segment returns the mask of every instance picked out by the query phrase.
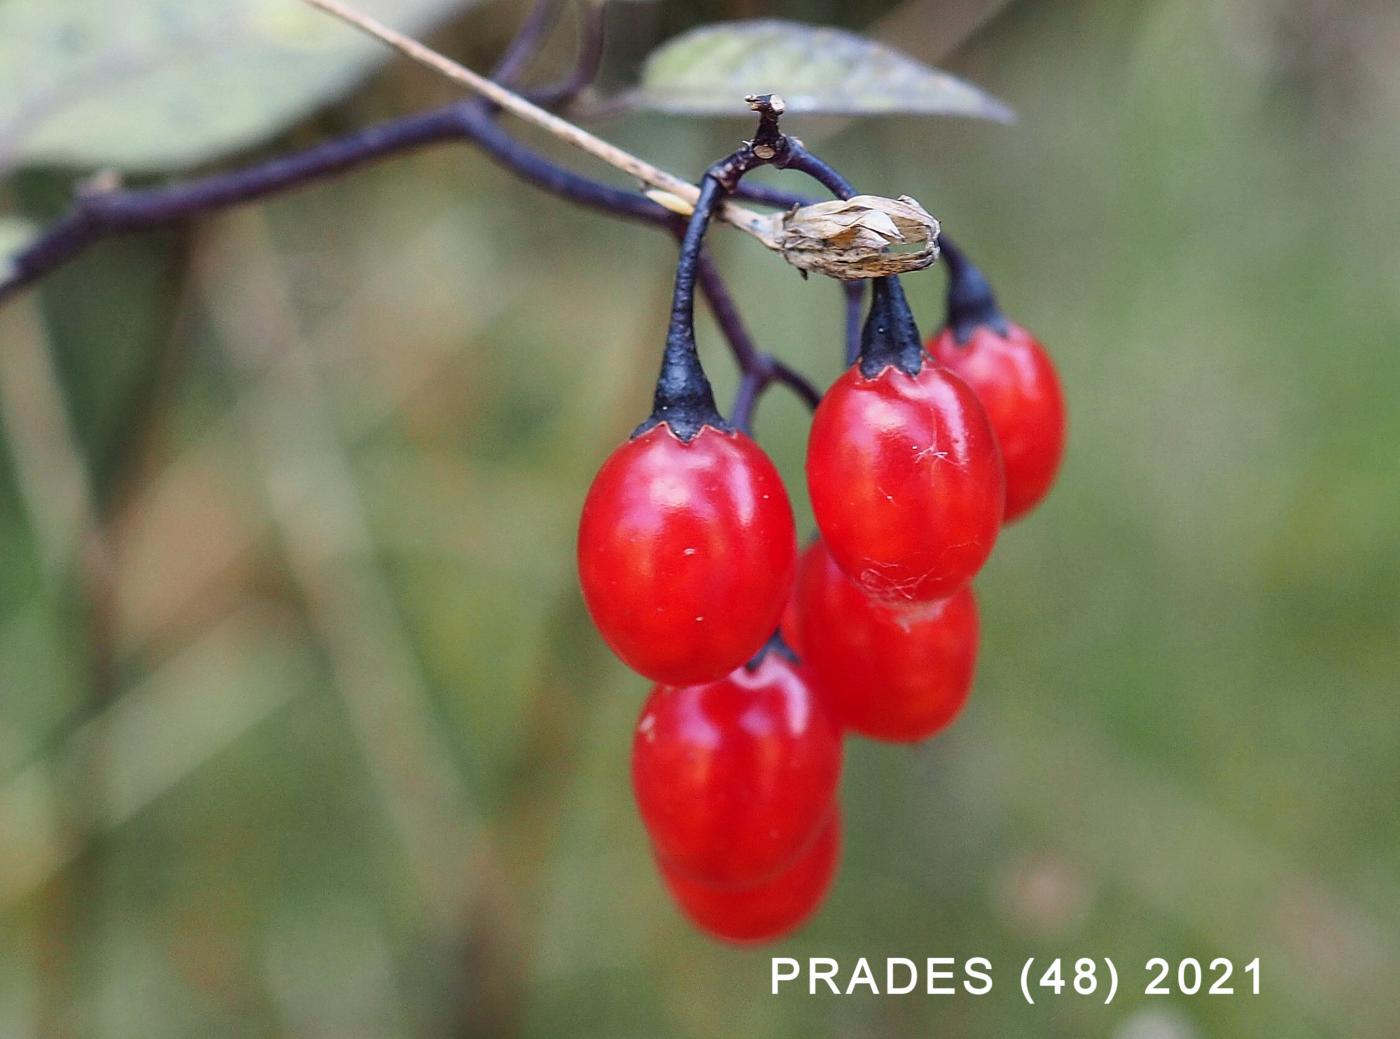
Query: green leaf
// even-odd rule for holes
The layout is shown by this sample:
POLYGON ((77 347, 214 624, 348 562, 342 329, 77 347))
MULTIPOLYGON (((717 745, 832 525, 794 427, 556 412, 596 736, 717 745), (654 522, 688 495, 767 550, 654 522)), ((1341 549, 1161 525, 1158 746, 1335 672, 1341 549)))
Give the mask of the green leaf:
POLYGON ((722 23, 694 30, 666 42, 646 60, 639 87, 625 99, 634 107, 679 114, 704 115, 743 115, 745 94, 777 93, 785 100, 789 112, 853 115, 913 113, 955 115, 1013 122, 1013 110, 976 87, 888 47, 841 30, 768 19, 722 23))
MULTIPOLYGON (((298 0, 0 0, 0 169, 32 161, 150 171, 191 166, 258 143, 349 90, 393 54, 388 48, 298 0)), ((359 0, 357 6, 412 35, 425 32, 476 0, 359 0)))

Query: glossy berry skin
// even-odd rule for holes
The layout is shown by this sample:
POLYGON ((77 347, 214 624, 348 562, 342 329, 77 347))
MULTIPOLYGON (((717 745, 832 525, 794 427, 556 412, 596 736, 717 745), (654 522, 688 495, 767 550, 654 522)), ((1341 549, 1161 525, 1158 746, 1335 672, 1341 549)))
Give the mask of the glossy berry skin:
POLYGON ((945 329, 928 344, 929 353, 939 362, 956 372, 977 394, 997 436, 1002 453, 1006 482, 1005 522, 1012 522, 1036 506, 1046 495, 1054 481, 1063 454, 1066 430, 1066 410, 1061 386, 1053 364, 1042 345, 1022 327, 1009 322, 1005 337, 988 324, 977 324, 965 342, 959 343, 952 329, 945 329))
POLYGON ((605 462, 591 486, 582 511, 578 543, 578 564, 584 598, 597 628, 614 652, 633 669, 655 681, 679 685, 716 680, 752 657, 773 633, 792 584, 796 555, 795 532, 790 503, 776 468, 748 436, 705 426, 687 443, 662 422, 620 446, 605 462))
POLYGON ((815 696, 805 672, 777 652, 769 652, 753 671, 743 666, 717 682, 681 687, 657 686, 644 704, 635 733, 632 762, 633 787, 638 807, 659 859, 674 873, 699 883, 719 887, 750 886, 772 878, 808 848, 830 815, 838 785, 842 752, 839 730, 825 704, 815 696))
POLYGON ((806 550, 799 567, 797 591, 798 631, 820 691, 841 724, 863 735, 884 741, 909 742, 926 739, 948 725, 964 705, 972 684, 978 645, 978 616, 972 586, 964 586, 945 601, 911 607, 891 608, 869 599, 840 571, 821 542, 806 550))
POLYGON ((1004 488, 998 445, 981 404, 961 378, 928 361, 914 377, 890 365, 868 378, 856 364, 835 382, 814 413, 805 467, 814 515, 822 537, 836 563, 867 595, 894 604, 929 602, 946 597, 970 581, 991 553, 1001 522, 1004 488))
POLYGON ((839 808, 834 808, 817 839, 796 861, 774 877, 758 885, 739 889, 720 889, 700 884, 674 872, 664 863, 660 863, 661 874, 672 895, 685 914, 701 929, 721 939, 738 944, 752 944, 770 941, 790 933, 807 920, 820 905, 834 878, 840 857, 841 831, 839 808))

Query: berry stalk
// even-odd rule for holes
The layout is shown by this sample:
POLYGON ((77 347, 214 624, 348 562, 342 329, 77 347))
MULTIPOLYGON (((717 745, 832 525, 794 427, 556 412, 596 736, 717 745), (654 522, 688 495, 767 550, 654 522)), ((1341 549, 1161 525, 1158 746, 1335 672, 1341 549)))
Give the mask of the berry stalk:
MULTIPOLYGON (((777 95, 751 95, 746 99, 760 119, 753 139, 706 171, 681 243, 671 313, 661 369, 656 386, 652 414, 632 435, 637 435, 664 421, 675 435, 688 442, 706 425, 724 429, 732 428, 718 413, 711 386, 700 362, 694 332, 694 297, 698 277, 714 278, 717 274, 702 254, 704 236, 717 209, 747 173, 762 165, 785 165, 795 145, 779 128, 784 105, 777 95)), ((736 426, 747 431, 758 396, 776 378, 788 383, 810 400, 816 400, 815 389, 808 394, 804 380, 772 358, 759 354, 745 335, 735 345, 743 374, 735 404, 736 426)))
POLYGON ((653 410, 649 418, 634 432, 635 436, 664 421, 678 438, 689 442, 706 425, 724 429, 729 428, 718 412, 711 386, 700 362, 694 332, 694 293, 704 236, 716 205, 724 194, 724 188, 717 178, 707 172, 681 244, 670 318, 660 373, 655 388, 653 410))
POLYGON ((999 306, 988 279, 953 242, 940 235, 940 250, 947 264, 949 278, 947 292, 947 322, 959 344, 966 343, 972 336, 978 326, 989 326, 1005 339, 1009 335, 1010 325, 999 306))

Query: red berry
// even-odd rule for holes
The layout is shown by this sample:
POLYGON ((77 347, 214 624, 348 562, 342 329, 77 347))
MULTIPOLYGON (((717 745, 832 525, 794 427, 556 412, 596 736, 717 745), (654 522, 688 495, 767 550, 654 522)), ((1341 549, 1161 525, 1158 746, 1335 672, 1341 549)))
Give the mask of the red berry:
POLYGON ((891 603, 929 602, 946 597, 971 580, 990 554, 1000 527, 1004 489, 997 443, 986 415, 970 388, 947 369, 927 361, 915 376, 888 365, 869 378, 855 364, 826 393, 813 418, 805 467, 815 519, 832 557, 866 594, 891 603))
POLYGON ((792 584, 796 552, 793 513, 778 472, 763 451, 746 435, 705 426, 687 443, 661 423, 621 445, 606 461, 593 482, 583 508, 578 539, 578 565, 586 604, 603 638, 623 661, 649 679, 678 685, 716 680, 755 655, 774 631, 792 584))
POLYGON ((978 640, 978 616, 971 586, 965 586, 948 599, 929 604, 892 609, 868 598, 840 571, 820 541, 806 550, 799 567, 797 594, 800 636, 808 650, 806 661, 815 676, 820 694, 829 702, 840 723, 870 738, 905 742, 925 739, 949 724, 966 701, 974 673, 978 640))
POLYGON ((756 886, 738 889, 718 889, 698 883, 676 873, 663 862, 660 866, 663 878, 679 906, 698 927, 722 939, 743 944, 771 941, 796 929, 818 908, 834 877, 839 859, 841 840, 839 808, 833 808, 831 815, 814 843, 797 860, 771 879, 756 886))
POLYGON ((804 657, 800 639, 799 622, 796 598, 796 585, 780 617, 779 632, 782 639, 800 660, 804 657))
POLYGON ((1004 337, 988 324, 978 324, 965 342, 959 343, 952 329, 945 329, 928 344, 934 358, 957 373, 977 394, 997 436, 1002 453, 1006 480, 1005 523, 1024 515, 1043 499, 1053 482, 1063 454, 1066 424, 1065 402, 1055 369, 1043 346, 1024 328, 1012 323, 1004 337))
POLYGON ((654 688, 643 707, 634 737, 632 765, 633 788, 640 812, 659 858, 678 874, 713 886, 746 886, 765 881, 793 862, 811 843, 831 812, 840 773, 842 741, 826 705, 813 694, 806 674, 777 652, 769 652, 753 671, 741 666, 724 679, 702 685, 654 688))

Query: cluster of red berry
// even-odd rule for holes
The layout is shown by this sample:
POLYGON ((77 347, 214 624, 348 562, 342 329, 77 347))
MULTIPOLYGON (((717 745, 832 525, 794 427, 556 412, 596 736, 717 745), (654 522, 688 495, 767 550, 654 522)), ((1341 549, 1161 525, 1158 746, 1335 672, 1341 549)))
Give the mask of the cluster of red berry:
POLYGON ((798 562, 792 510, 778 472, 753 439, 718 418, 707 386, 664 370, 652 419, 607 459, 589 491, 581 517, 578 560, 585 601, 603 637, 625 663, 657 683, 642 709, 633 744, 633 790, 663 878, 680 906, 700 928, 730 941, 763 941, 787 933, 815 911, 835 873, 840 843, 839 780, 844 730, 891 741, 920 741, 948 725, 969 695, 979 624, 970 582, 989 556, 1001 526, 1032 508, 1048 491, 1063 451, 1064 407, 1056 373, 1039 342, 1002 317, 975 268, 953 262, 948 327, 924 345, 896 278, 877 279, 857 361, 827 391, 814 415, 807 452, 807 484, 820 536, 798 562))

